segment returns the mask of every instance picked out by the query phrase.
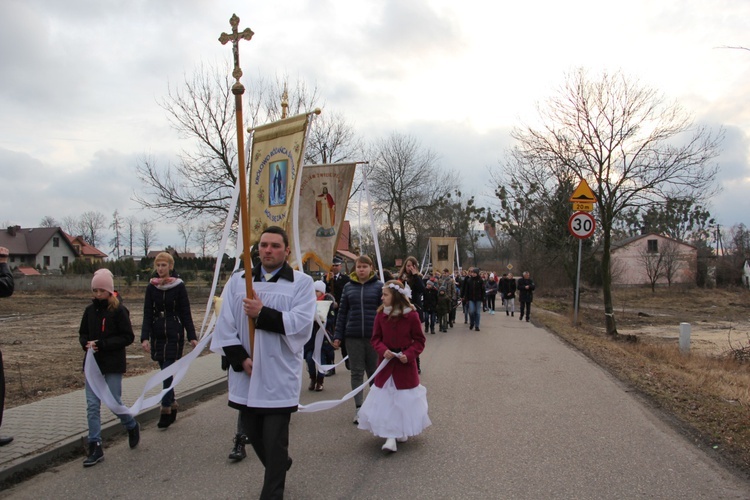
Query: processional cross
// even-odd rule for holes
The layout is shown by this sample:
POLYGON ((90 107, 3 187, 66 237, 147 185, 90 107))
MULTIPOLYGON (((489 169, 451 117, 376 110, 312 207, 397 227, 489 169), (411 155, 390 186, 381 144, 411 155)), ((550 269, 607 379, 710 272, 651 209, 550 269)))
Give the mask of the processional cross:
MULTIPOLYGON (((246 297, 254 297, 252 285, 252 262, 250 254, 249 213, 249 206, 247 192, 245 152, 242 108, 242 99, 245 89, 240 80, 242 74, 239 58, 239 41, 243 39, 249 41, 255 33, 248 27, 241 32, 237 31, 240 19, 234 13, 229 21, 232 28, 231 35, 223 32, 218 39, 223 46, 231 40, 232 45, 234 64, 232 75, 236 80, 231 90, 235 97, 235 103, 238 152, 238 164, 240 191, 239 197, 241 225, 243 248, 243 260, 245 271, 246 297)), ((251 357, 254 353, 255 326, 252 318, 248 317, 251 357)))

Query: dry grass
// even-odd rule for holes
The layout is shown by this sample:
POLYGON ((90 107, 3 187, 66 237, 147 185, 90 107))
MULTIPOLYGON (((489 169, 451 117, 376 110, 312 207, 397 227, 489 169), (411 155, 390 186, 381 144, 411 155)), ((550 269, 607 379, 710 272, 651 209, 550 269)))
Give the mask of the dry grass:
MULTIPOLYGON (((635 334, 636 342, 614 339, 604 332, 600 295, 590 292, 579 309, 579 327, 572 326, 571 299, 563 297, 541 297, 535 301, 540 308, 557 314, 538 314, 536 320, 578 349, 643 395, 657 407, 671 416, 681 429, 698 443, 716 450, 721 457, 750 477, 750 363, 735 355, 738 350, 748 350, 747 338, 732 339, 733 350, 723 355, 709 355, 702 353, 683 354, 678 348, 677 339, 635 334)), ((619 330, 638 332, 639 326, 658 329, 660 324, 674 325, 676 317, 688 322, 746 322, 750 303, 750 294, 741 290, 658 290, 654 296, 649 290, 631 289, 615 292, 615 315, 619 330)))

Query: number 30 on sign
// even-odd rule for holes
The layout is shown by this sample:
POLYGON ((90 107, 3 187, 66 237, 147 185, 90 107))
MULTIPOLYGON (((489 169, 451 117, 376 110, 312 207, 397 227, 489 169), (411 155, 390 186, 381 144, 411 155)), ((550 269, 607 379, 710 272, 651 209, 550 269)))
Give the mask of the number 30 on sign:
POLYGON ((568 229, 573 236, 580 239, 587 239, 594 233, 595 227, 595 218, 589 213, 580 211, 575 213, 569 218, 568 225, 568 229))

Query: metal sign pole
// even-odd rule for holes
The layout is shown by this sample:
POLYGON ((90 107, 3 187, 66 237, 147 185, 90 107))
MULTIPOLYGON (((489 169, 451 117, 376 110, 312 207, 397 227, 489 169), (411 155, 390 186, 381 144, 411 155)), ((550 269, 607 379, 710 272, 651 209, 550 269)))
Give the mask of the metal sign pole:
POLYGON ((577 270, 576 284, 575 295, 574 318, 574 325, 577 326, 578 324, 579 297, 580 276, 581 270, 582 240, 583 239, 579 239, 578 257, 577 270))

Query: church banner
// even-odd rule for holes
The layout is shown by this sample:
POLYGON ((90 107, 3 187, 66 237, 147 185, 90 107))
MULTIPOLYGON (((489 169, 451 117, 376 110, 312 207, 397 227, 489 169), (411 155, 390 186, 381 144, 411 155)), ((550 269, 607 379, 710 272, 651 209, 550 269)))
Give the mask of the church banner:
POLYGON ((446 268, 453 272, 454 268, 456 239, 455 237, 430 237, 430 245, 431 259, 433 267, 433 271, 438 271, 442 272, 446 268))
MULTIPOLYGON (((311 259, 327 271, 332 262, 347 209, 347 205, 356 167, 355 163, 341 164, 307 165, 302 169, 298 214, 290 214, 290 228, 294 217, 298 217, 299 227, 299 242, 303 264, 311 259)), ((290 260, 291 267, 296 267, 295 251, 291 251, 290 260)))
POLYGON ((295 183, 302 161, 309 115, 302 114, 258 127, 254 129, 249 180, 249 231, 251 244, 255 244, 265 228, 275 225, 290 230, 289 215, 295 189, 295 183))

